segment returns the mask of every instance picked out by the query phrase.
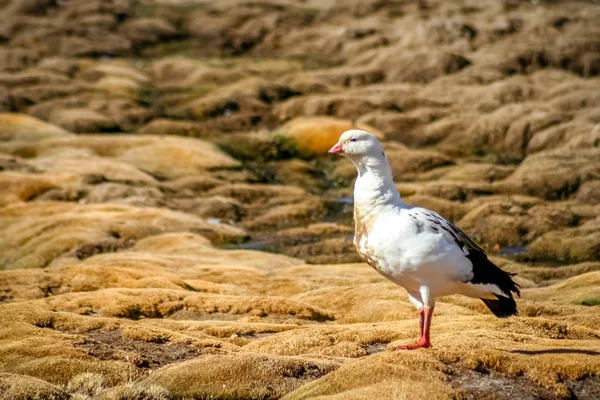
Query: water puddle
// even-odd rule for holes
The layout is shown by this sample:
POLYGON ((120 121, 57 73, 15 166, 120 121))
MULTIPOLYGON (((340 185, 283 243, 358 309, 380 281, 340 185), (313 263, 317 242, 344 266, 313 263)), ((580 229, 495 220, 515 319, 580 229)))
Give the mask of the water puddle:
POLYGON ((264 241, 256 240, 252 240, 247 242, 241 243, 229 244, 221 248, 235 250, 255 250, 260 251, 269 252, 266 245, 264 241))
POLYGON ((370 355, 382 352, 386 350, 387 344, 388 343, 374 343, 366 346, 365 348, 367 355, 370 355))
POLYGON ((513 247, 505 247, 500 249, 499 252, 500 255, 511 256, 515 257, 520 256, 526 254, 527 250, 527 246, 515 246, 513 247))
POLYGON ((323 201, 326 208, 326 212, 323 218, 323 222, 334 222, 338 223, 347 224, 351 223, 353 218, 354 204, 353 199, 348 197, 341 197, 343 198, 331 199, 324 199, 323 201))

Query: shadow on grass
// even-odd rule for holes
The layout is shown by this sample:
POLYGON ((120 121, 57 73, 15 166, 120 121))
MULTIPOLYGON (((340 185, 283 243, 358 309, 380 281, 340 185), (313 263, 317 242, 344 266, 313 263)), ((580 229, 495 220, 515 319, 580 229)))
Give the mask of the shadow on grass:
POLYGON ((596 355, 600 355, 599 351, 588 350, 570 349, 550 349, 546 350, 514 350, 510 353, 514 353, 530 355, 551 354, 575 354, 596 355))

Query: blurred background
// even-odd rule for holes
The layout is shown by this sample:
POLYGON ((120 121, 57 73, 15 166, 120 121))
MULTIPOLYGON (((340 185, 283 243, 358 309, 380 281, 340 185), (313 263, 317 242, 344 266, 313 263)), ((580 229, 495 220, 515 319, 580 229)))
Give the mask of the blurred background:
MULTIPOLYGON (((543 327, 492 326, 492 331, 528 332, 549 338, 597 339, 600 296, 600 9, 599 1, 515 0, 0 0, 0 270, 0 313, 15 323, 7 337, 29 338, 0 349, 0 369, 63 385, 79 373, 101 370, 110 386, 145 375, 150 370, 204 354, 234 352, 271 334, 314 324, 396 321, 415 317, 401 290, 390 286, 363 265, 337 264, 360 262, 352 246, 352 185, 356 172, 350 161, 326 154, 342 132, 355 127, 375 133, 383 143, 404 202, 433 209, 468 233, 506 269, 518 273, 524 293, 521 315, 555 318, 543 327), (31 354, 28 349, 55 343, 58 350, 31 354), (161 353, 159 343, 194 344, 161 353), (142 319, 172 322, 137 325, 129 324, 142 319), (197 321, 175 326, 171 320, 197 321), (340 289, 355 284, 357 292, 340 289), (576 324, 574 332, 561 323, 576 324)), ((359 357, 379 351, 411 331, 383 328, 365 335, 295 351, 255 344, 253 350, 278 355, 320 354, 324 365, 293 364, 303 372, 282 384, 253 379, 276 388, 247 398, 276 398, 339 367, 327 357, 359 357)), ((451 300, 435 309, 444 316, 485 315, 484 309, 469 300, 451 300)), ((554 368, 568 359, 548 360, 539 376, 552 376, 553 399, 582 389, 562 381, 554 368)), ((263 364, 252 357, 249 371, 263 364)))
MULTIPOLYGON (((357 260, 351 248, 351 184, 355 172, 349 163, 327 157, 326 152, 344 130, 355 127, 371 130, 384 140, 399 188, 408 203, 430 207, 457 223, 490 250, 568 261, 594 260, 600 255, 600 238, 583 227, 595 218, 600 191, 599 171, 600 37, 599 6, 594 1, 407 1, 403 0, 339 1, 285 0, 243 1, 107 0, 101 1, 3 0, 0 33, 0 111, 22 113, 53 125, 56 132, 77 134, 51 150, 14 145, 15 116, 3 115, 1 135, 5 153, 29 157, 31 152, 46 155, 31 166, 43 172, 68 172, 81 182, 68 188, 59 183, 27 193, 28 198, 97 203, 110 202, 164 207, 245 227, 252 240, 248 246, 302 257, 315 262, 357 260), (239 193, 240 183, 267 184, 270 192, 239 193), (202 185, 181 183, 204 172, 202 185), (189 148, 182 137, 203 139, 189 148), (581 235, 577 249, 564 242, 581 235), (126 171, 112 173, 115 158, 126 171), (566 228, 574 234, 555 235, 566 228), (214 153, 203 153, 206 142, 214 153)), ((31 142, 39 138, 29 131, 31 142)))

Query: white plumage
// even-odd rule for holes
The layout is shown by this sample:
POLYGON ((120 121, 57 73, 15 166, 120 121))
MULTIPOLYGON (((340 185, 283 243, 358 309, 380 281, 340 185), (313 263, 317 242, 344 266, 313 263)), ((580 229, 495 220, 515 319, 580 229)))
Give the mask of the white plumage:
POLYGON ((463 232, 434 212, 423 208, 406 206, 401 199, 394 183, 390 167, 381 145, 375 136, 365 131, 352 130, 342 133, 339 142, 329 151, 349 158, 357 168, 358 174, 354 191, 355 248, 361 257, 383 276, 407 290, 410 300, 420 312, 420 338, 417 344, 400 347, 404 350, 430 346, 429 328, 436 297, 457 294, 481 299, 497 317, 505 317, 518 314, 512 293, 520 294, 517 286, 508 274, 489 261, 484 251, 463 232))

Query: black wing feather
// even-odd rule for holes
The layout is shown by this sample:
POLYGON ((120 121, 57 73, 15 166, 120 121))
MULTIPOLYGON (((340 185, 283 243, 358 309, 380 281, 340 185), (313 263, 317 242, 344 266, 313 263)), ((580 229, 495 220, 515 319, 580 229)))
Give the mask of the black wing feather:
POLYGON ((428 228, 435 233, 444 232, 442 233, 452 238, 455 242, 465 253, 465 257, 469 259, 473 266, 473 276, 468 282, 475 284, 493 284, 499 287, 506 296, 496 296, 497 300, 481 299, 495 316, 502 318, 517 314, 516 304, 513 297, 513 293, 520 295, 519 285, 513 281, 512 277, 515 275, 502 270, 502 269, 489 260, 484 250, 473 241, 468 235, 435 212, 418 208, 418 212, 424 215, 426 219, 429 223, 428 228))

